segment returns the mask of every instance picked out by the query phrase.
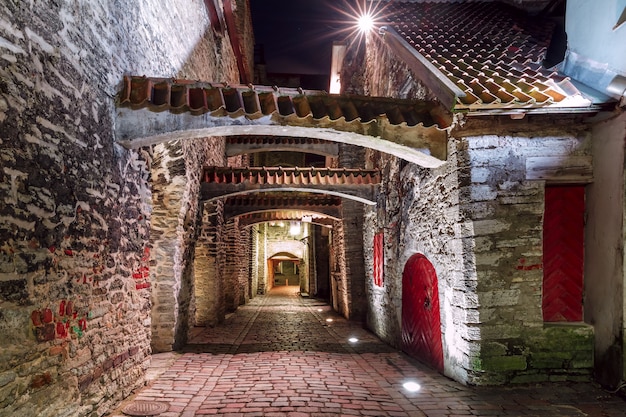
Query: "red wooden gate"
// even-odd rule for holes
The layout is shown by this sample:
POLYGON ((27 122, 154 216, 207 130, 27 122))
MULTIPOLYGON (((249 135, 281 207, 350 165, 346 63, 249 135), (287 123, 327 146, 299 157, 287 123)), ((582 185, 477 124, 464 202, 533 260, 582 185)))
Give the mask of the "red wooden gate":
POLYGON ((415 254, 407 262, 404 268, 402 280, 402 349, 410 355, 430 365, 441 372, 443 371, 443 353, 437 277, 433 266, 427 258, 420 254, 415 254))
POLYGON ((543 241, 543 258, 544 270, 542 303, 543 317, 545 322, 566 321, 582 321, 583 317, 582 302, 583 292, 584 226, 584 186, 551 186, 545 188, 545 203, 543 241))

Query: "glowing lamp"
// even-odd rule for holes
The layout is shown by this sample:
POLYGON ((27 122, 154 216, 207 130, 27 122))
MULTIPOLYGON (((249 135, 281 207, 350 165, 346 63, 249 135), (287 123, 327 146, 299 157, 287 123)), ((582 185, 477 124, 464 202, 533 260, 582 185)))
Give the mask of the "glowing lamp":
POLYGON ((373 29, 374 27, 374 21, 372 16, 368 13, 361 15, 358 20, 358 26, 360 31, 363 32, 367 32, 373 29))
POLYGON ((404 389, 408 391, 409 392, 416 392, 420 390, 421 388, 421 386, 417 383, 412 381, 408 381, 403 384, 404 389))

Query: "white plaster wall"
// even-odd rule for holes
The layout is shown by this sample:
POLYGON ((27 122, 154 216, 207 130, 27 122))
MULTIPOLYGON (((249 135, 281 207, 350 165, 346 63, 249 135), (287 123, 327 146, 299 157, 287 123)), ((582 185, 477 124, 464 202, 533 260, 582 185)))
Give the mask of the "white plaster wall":
POLYGON ((602 0, 601 2, 585 0, 567 0, 566 29, 569 49, 573 52, 599 63, 606 63, 607 68, 622 74, 626 74, 626 42, 622 41, 626 38, 626 24, 622 24, 619 28, 613 29, 622 13, 626 8, 626 0, 602 0))
POLYGON ((626 113, 619 117, 597 125, 593 131, 594 171, 594 183, 588 188, 587 199, 586 259, 585 272, 588 284, 585 289, 585 320, 594 325, 595 339, 595 373, 600 382, 614 386, 618 385, 624 374, 624 366, 622 361, 621 371, 617 365, 624 356, 624 341, 619 338, 624 331, 624 198, 624 141, 626 137, 626 113))

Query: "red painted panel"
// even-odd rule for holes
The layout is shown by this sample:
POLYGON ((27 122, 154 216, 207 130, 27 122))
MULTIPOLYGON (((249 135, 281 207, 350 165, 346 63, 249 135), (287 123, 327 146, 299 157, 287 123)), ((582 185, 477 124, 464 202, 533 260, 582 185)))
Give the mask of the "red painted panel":
POLYGON ((443 368, 443 353, 437 277, 433 266, 427 258, 420 254, 415 254, 407 262, 403 271, 402 286, 402 349, 410 355, 430 365, 441 372, 443 368))
POLYGON ((380 287, 384 286, 383 285, 384 255, 383 242, 383 232, 375 233, 374 240, 373 267, 374 285, 380 287))
POLYGON ((584 242, 584 213, 585 207, 583 186, 550 186, 545 189, 545 204, 543 242, 543 258, 544 270, 542 308, 544 321, 548 322, 577 321, 583 321, 583 308, 582 304, 583 292, 584 242))

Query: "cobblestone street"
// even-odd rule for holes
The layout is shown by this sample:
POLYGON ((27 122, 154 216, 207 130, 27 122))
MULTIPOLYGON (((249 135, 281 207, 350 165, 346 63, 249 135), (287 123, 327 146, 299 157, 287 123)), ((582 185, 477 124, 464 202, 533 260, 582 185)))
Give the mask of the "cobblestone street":
POLYGON ((208 415, 225 416, 307 417, 338 416, 593 416, 626 416, 626 401, 589 383, 476 388, 463 386, 433 371, 383 343, 356 323, 349 322, 334 313, 328 305, 314 299, 302 298, 296 293, 298 287, 275 287, 268 295, 260 296, 228 317, 225 323, 215 328, 196 328, 189 344, 182 353, 156 354, 148 376, 149 384, 122 404, 112 415, 123 416, 121 410, 133 402, 148 401, 163 402, 169 405, 168 411, 159 415, 164 417, 208 415), (408 392, 402 385, 410 380, 422 386, 418 392, 408 392))

